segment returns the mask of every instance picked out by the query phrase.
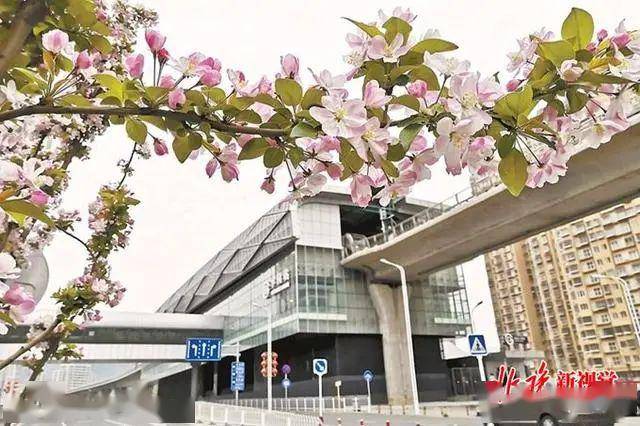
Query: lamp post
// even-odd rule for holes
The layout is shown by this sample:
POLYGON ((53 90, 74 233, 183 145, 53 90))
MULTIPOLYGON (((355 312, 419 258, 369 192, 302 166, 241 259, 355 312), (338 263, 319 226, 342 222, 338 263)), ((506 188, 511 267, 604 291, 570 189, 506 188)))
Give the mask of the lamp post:
POLYGON ((474 319, 474 317, 473 315, 476 309, 483 304, 483 302, 485 301, 481 300, 471 309, 470 314, 471 326, 472 332, 473 334, 476 330, 474 319))
POLYGON ((380 262, 396 268, 400 272, 402 296, 403 300, 405 325, 406 331, 407 348, 408 352, 412 395, 415 416, 420 414, 415 366, 410 318, 408 295, 408 291, 406 279, 406 272, 403 266, 389 261, 383 258, 380 262))
POLYGON ((270 307, 268 304, 268 300, 267 298, 264 305, 259 305, 256 303, 253 304, 254 306, 264 310, 267 312, 267 397, 268 403, 267 405, 268 411, 272 411, 272 380, 273 376, 272 365, 272 316, 270 307))
POLYGON ((640 323, 631 294, 628 284, 626 281, 619 277, 607 275, 597 274, 594 276, 600 279, 608 279, 612 280, 618 284, 622 288, 626 303, 629 314, 631 318, 632 325, 634 329, 638 347, 640 347, 640 323))

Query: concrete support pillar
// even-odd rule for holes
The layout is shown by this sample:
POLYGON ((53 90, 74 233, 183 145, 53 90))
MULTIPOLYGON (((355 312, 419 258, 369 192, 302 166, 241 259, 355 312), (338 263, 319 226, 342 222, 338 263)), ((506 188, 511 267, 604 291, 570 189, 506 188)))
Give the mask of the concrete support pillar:
POLYGON ((409 364, 401 287, 378 283, 369 283, 368 288, 378 319, 379 328, 382 336, 385 376, 388 400, 390 405, 412 405, 411 392, 411 383, 409 369, 409 364))
POLYGON ((196 401, 200 390, 199 381, 200 383, 200 377, 199 372, 200 368, 200 362, 192 362, 191 376, 190 385, 190 396, 192 401, 196 401))

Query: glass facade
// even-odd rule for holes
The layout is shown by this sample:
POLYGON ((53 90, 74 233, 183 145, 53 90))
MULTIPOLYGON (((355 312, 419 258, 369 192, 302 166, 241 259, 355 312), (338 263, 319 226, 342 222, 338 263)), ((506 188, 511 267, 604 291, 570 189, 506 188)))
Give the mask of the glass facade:
MULTIPOLYGON (((266 343, 267 309, 271 311, 274 340, 298 333, 360 334, 379 334, 377 316, 368 292, 366 277, 360 271, 343 268, 340 263, 342 256, 342 238, 340 226, 340 204, 310 201, 297 206, 291 205, 270 211, 251 227, 252 233, 236 240, 221 252, 228 251, 226 266, 218 272, 213 269, 218 281, 213 287, 201 286, 195 295, 200 296, 206 291, 216 292, 216 286, 223 285, 217 291, 224 292, 205 314, 224 316, 225 343, 232 344, 237 341, 252 347, 266 343), (219 275, 241 274, 239 281, 220 280, 219 275), (255 265, 256 256, 261 258, 262 265, 248 274, 247 265, 255 265), (261 243, 274 244, 279 250, 263 250, 261 243), (295 238, 295 243, 283 246, 291 237, 295 238), (269 288, 272 296, 264 299, 269 288)), ((458 268, 451 268, 410 281, 411 290, 410 307, 413 332, 417 335, 451 336, 465 333, 469 324, 469 313, 463 276, 458 268)), ((207 282, 212 280, 205 273, 203 278, 196 275, 190 281, 207 282)))

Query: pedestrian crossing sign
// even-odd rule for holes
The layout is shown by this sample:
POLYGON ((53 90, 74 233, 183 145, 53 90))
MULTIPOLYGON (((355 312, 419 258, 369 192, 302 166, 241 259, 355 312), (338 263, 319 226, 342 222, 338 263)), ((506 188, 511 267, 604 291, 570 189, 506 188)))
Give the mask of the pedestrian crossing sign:
POLYGON ((485 355, 488 353, 484 335, 474 334, 470 334, 472 335, 468 335, 468 339, 470 350, 470 355, 485 355))

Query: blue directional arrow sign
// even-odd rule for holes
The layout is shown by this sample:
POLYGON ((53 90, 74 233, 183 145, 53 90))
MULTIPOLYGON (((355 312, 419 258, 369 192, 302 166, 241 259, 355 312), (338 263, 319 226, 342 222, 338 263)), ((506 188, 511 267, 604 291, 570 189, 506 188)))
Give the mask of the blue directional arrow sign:
POLYGON ((188 338, 186 342, 186 350, 185 361, 218 361, 221 359, 222 339, 216 338, 188 338))
POLYGON ((486 355, 488 352, 486 344, 484 335, 478 334, 472 334, 468 335, 468 339, 470 351, 470 355, 486 355))
POLYGON ((291 385, 291 380, 287 378, 286 378, 282 380, 282 386, 286 389, 290 387, 291 385))
POLYGON ((232 362, 231 367, 231 379, 230 390, 234 392, 237 390, 241 392, 245 390, 245 362, 232 362))
POLYGON ((313 373, 319 376, 322 376, 326 374, 328 370, 328 364, 327 360, 322 358, 317 358, 319 359, 313 359, 313 373))
POLYGON ((367 382, 371 382, 373 380, 374 376, 373 372, 369 370, 365 370, 363 373, 363 377, 367 382))

